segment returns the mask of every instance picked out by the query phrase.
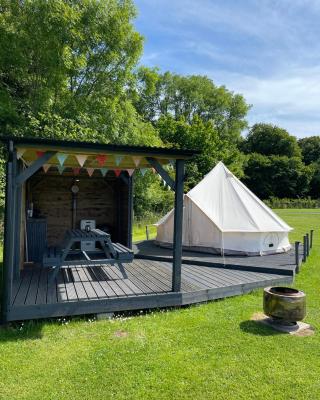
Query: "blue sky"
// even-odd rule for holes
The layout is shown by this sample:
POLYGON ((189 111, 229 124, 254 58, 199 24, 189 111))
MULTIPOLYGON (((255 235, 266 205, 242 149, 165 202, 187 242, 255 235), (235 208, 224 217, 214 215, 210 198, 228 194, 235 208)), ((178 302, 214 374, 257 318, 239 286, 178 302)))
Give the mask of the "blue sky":
POLYGON ((135 0, 138 11, 138 17, 135 23, 137 29, 145 38, 144 54, 141 61, 144 65, 160 67, 161 72, 167 70, 181 74, 201 74, 209 76, 217 85, 224 85, 230 90, 242 94, 252 106, 248 119, 250 125, 256 122, 266 122, 273 123, 285 128, 292 134, 301 137, 320 134, 320 0, 160 0, 135 0))

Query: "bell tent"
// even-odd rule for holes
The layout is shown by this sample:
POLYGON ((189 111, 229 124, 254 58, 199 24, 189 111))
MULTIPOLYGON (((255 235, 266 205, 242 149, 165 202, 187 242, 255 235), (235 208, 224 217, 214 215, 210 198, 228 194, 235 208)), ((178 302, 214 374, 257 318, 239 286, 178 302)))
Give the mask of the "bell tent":
MULTIPOLYGON (((281 219, 229 171, 223 163, 219 162, 203 179, 203 180, 184 196, 183 227, 183 247, 187 250, 226 254, 263 255, 285 252, 291 248, 288 238, 288 232, 293 229, 281 219)), ((162 246, 172 247, 174 211, 172 210, 157 223, 157 232, 156 243, 162 246)))

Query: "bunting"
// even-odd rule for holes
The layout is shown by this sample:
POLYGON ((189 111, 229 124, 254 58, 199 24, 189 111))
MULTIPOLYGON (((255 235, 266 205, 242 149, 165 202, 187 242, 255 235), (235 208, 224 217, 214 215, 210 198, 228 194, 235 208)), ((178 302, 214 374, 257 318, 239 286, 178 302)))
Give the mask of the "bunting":
POLYGON ((73 167, 73 174, 75 175, 79 175, 80 173, 80 168, 79 167, 75 167, 74 169, 73 167))
POLYGON ((122 169, 114 169, 114 174, 115 172, 116 177, 119 177, 122 171, 120 170, 122 169))
POLYGON ((152 167, 152 172, 154 175, 156 171, 155 168, 152 167))
POLYGON ((101 173, 103 177, 105 177, 108 171, 108 168, 100 168, 101 173))
POLYGON ((175 160, 174 159, 170 159, 169 162, 173 168, 174 166, 175 168, 175 160))
POLYGON ((58 170, 60 174, 61 176, 65 168, 64 166, 60 165, 61 166, 57 166, 58 170))
POLYGON ((18 149, 17 150, 17 159, 20 159, 23 155, 25 153, 26 149, 20 148, 18 149))
POLYGON ((76 158, 81 168, 82 167, 83 167, 86 160, 87 160, 88 156, 86 155, 75 155, 76 158))
POLYGON ((96 158, 100 167, 103 167, 107 159, 107 155, 97 155, 96 158))
POLYGON ((92 176, 94 172, 94 168, 86 168, 87 172, 90 177, 92 176))
POLYGON ((60 164, 60 166, 63 166, 66 159, 67 159, 68 155, 63 153, 57 153, 57 158, 60 164))
POLYGON ((143 176, 144 176, 148 169, 149 168, 141 168, 140 171, 142 175, 143 176))
POLYGON ((47 172, 51 166, 52 165, 46 164, 44 164, 43 167, 44 172, 47 173, 47 172))
POLYGON ((132 176, 134 172, 134 169, 127 169, 126 171, 128 172, 129 176, 132 176))
POLYGON ((136 167, 138 167, 141 161, 141 157, 137 156, 132 156, 132 159, 136 167))
POLYGON ((121 162, 124 157, 125 156, 118 155, 120 156, 115 156, 114 159, 115 157, 115 162, 116 166, 119 166, 121 162))
POLYGON ((42 157, 45 153, 46 152, 40 151, 36 151, 36 154, 38 158, 42 157))

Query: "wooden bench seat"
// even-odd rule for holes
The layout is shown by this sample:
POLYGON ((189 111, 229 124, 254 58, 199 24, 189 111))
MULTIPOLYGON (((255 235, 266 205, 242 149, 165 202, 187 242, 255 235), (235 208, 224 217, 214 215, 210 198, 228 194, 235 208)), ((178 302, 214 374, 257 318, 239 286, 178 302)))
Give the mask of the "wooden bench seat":
MULTIPOLYGON (((111 254, 111 259, 106 259, 102 258, 101 260, 88 259, 87 256, 90 256, 90 252, 85 253, 85 257, 76 262, 79 265, 91 265, 99 261, 113 264, 113 263, 122 262, 128 263, 133 262, 134 254, 132 250, 119 243, 113 243, 113 247, 115 251, 115 258, 111 254)), ((43 267, 60 267, 63 263, 62 259, 62 255, 63 251, 60 247, 48 247, 45 252, 43 256, 43 267)), ((70 254, 78 254, 81 256, 83 252, 76 253, 70 250, 70 254)), ((68 263, 67 259, 65 263, 68 263)))

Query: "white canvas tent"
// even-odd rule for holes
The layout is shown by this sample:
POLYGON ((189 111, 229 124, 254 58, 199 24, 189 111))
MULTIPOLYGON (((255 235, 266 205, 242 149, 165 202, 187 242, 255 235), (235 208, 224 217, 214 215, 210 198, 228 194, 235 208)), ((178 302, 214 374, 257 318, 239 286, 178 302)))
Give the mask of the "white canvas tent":
MULTIPOLYGON (((223 163, 219 162, 204 178, 201 182, 184 196, 183 237, 183 245, 185 249, 225 254, 263 255, 288 251, 291 247, 288 238, 288 232, 293 229, 283 221, 228 170, 223 163)), ((157 232, 156 243, 163 246, 172 246, 174 211, 172 210, 157 223, 157 232)))

